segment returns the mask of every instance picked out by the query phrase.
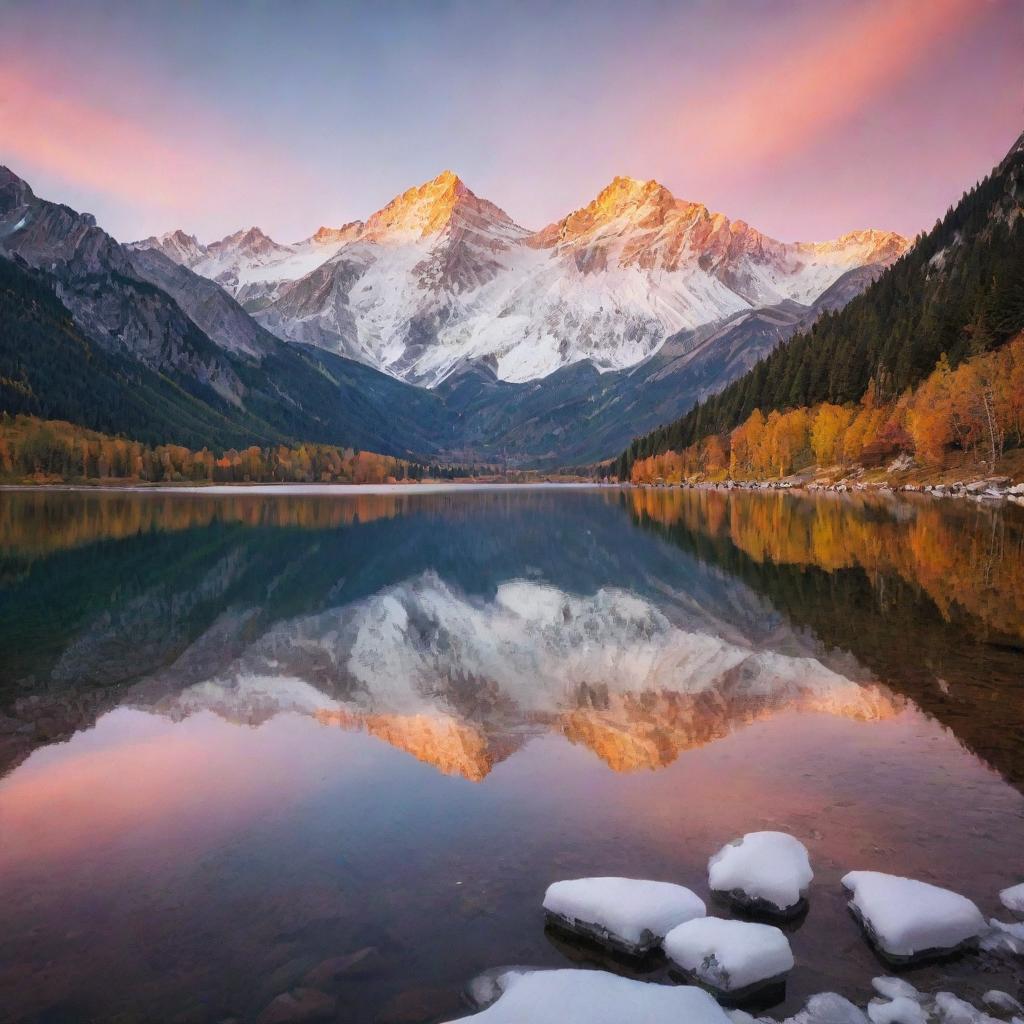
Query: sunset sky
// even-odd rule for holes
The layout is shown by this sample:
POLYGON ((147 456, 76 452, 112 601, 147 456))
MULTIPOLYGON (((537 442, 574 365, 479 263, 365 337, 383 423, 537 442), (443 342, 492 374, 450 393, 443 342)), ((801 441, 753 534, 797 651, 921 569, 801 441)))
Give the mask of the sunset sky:
POLYGON ((449 168, 525 226, 540 227, 584 204, 617 173, 659 180, 681 198, 699 201, 784 240, 828 238, 857 227, 884 227, 912 235, 932 223, 961 192, 997 162, 1024 128, 1024 2, 1020 0, 582 0, 563 3, 491 2, 269 3, 0 1, 0 159, 42 195, 91 212, 117 237, 126 240, 180 226, 207 240, 255 223, 283 242, 305 238, 318 227, 364 217, 404 189, 449 168))

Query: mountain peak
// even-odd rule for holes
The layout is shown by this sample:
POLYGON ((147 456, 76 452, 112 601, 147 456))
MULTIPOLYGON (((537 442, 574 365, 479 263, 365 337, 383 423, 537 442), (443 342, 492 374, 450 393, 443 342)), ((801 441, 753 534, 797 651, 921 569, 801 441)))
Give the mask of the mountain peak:
POLYGON ((225 237, 221 242, 228 242, 239 245, 243 245, 262 244, 268 242, 273 243, 273 240, 268 237, 258 226, 253 225, 247 229, 242 229, 225 237))
POLYGON ((579 244, 637 229, 645 232, 658 229, 678 213, 706 213, 704 206, 677 201, 669 190, 653 179, 643 180, 625 176, 616 176, 589 204, 544 229, 536 235, 532 244, 541 247, 564 244, 579 244))
POLYGON ((478 228, 487 223, 508 227, 515 227, 509 216, 493 204, 476 196, 454 172, 445 169, 433 179, 405 191, 368 219, 361 237, 373 241, 411 241, 439 234, 455 221, 470 221, 478 228))
POLYGON ((157 250, 176 263, 190 267, 205 255, 207 248, 199 243, 195 235, 190 235, 180 228, 168 231, 158 236, 152 236, 135 242, 127 243, 127 248, 134 250, 157 250))
POLYGON ((616 176, 598 195, 588 208, 597 219, 614 219, 637 210, 649 208, 663 212, 675 206, 677 201, 670 191, 653 179, 643 180, 625 176, 616 176))
POLYGON ((291 249, 278 243, 271 238, 258 227, 254 225, 246 229, 241 229, 208 246, 208 251, 212 253, 230 252, 241 253, 257 256, 268 256, 273 253, 289 253, 291 249))
POLYGON ((432 180, 431 184, 447 188, 449 187, 466 189, 466 186, 459 176, 449 169, 445 169, 432 180))
POLYGON ((0 192, 7 198, 0 198, 0 212, 7 209, 23 205, 31 201, 34 197, 31 187, 25 181, 4 165, 0 165, 0 192))

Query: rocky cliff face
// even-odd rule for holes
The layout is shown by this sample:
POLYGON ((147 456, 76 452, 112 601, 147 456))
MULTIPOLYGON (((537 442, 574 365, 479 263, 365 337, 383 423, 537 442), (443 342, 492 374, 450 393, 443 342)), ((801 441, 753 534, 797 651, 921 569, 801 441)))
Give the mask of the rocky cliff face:
POLYGON ((245 389, 230 363, 167 294, 138 274, 126 251, 87 214, 36 197, 29 186, 6 168, 0 167, 0 252, 47 272, 56 282, 58 294, 87 336, 108 350, 128 353, 152 370, 175 372, 209 387, 222 398, 238 405, 245 389))

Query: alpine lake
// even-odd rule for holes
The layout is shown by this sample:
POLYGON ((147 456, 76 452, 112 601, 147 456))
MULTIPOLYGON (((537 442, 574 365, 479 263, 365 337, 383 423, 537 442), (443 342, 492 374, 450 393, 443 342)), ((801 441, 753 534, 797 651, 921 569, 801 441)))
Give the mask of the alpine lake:
MULTIPOLYGON (((462 486, 217 488, 202 490, 9 490, 0 492, 0 1021, 23 1024, 254 1023, 278 995, 302 986, 327 995, 325 1020, 374 1024, 426 1024, 465 1016, 464 987, 480 971, 506 964, 595 967, 646 980, 671 981, 664 959, 627 962, 545 926, 541 902, 551 881, 597 874, 676 881, 695 890, 717 916, 735 916, 708 893, 707 859, 727 841, 754 830, 789 831, 807 846, 814 871, 806 914, 784 925, 797 962, 776 1002, 756 1009, 780 1020, 798 1011, 812 992, 835 991, 865 1006, 882 965, 850 912, 840 878, 858 868, 918 878, 968 895, 987 917, 1007 918, 996 893, 1024 879, 1024 507, 1010 503, 883 496, 565 486, 462 486)), ((900 974, 921 990, 946 989, 976 1003, 987 989, 1023 995, 1024 958, 979 951, 900 974)))

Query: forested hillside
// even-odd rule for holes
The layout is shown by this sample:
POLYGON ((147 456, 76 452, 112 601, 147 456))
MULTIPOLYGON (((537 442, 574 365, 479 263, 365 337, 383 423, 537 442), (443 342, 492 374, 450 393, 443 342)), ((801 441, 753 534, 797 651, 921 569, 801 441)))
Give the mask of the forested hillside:
MULTIPOLYGON (((149 444, 169 443, 214 449, 306 441, 354 446, 406 458, 432 454, 439 401, 433 396, 335 355, 285 345, 274 338, 260 358, 217 351, 194 324, 189 329, 229 367, 240 388, 240 397, 234 401, 198 376, 168 364, 154 369, 125 348, 102 346, 79 326, 59 295, 59 284, 52 275, 0 255, 0 411, 71 421, 109 434, 123 434, 149 444)), ((154 290, 153 285, 125 279, 122 286, 154 290)))
POLYGON ((890 402, 931 374, 943 356, 952 370, 969 357, 999 348, 1024 327, 1024 135, 992 174, 971 190, 903 257, 842 310, 824 315, 809 331, 794 336, 737 381, 672 423, 637 439, 611 466, 621 479, 628 479, 634 462, 667 451, 679 452, 712 435, 724 435, 759 410, 764 414, 827 402, 838 406, 861 401, 869 392, 876 405, 890 402))

